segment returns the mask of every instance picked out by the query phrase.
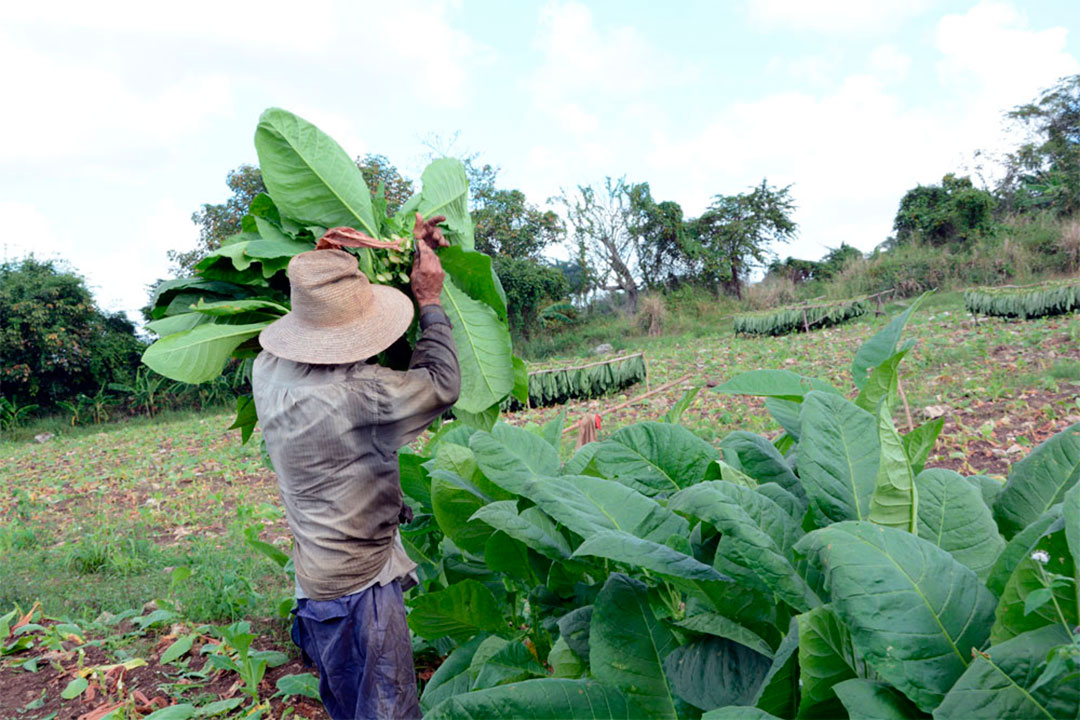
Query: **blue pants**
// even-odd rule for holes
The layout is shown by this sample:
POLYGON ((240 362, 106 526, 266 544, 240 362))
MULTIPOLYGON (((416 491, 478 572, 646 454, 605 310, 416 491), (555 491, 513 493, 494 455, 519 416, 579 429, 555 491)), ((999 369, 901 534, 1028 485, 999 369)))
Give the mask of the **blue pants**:
POLYGON ((391 718, 420 718, 411 642, 400 583, 396 581, 386 586, 375 585, 362 592, 329 601, 299 599, 292 631, 292 639, 301 649, 306 663, 316 665, 320 678, 320 694, 326 710, 334 720, 361 720, 391 718))

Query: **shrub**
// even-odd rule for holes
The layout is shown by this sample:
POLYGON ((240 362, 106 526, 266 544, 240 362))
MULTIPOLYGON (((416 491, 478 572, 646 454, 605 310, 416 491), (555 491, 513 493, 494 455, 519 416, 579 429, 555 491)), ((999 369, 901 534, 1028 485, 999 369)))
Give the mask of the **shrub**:
POLYGON ((636 319, 639 328, 652 338, 662 335, 664 325, 668 317, 667 310, 662 296, 657 293, 649 293, 640 299, 636 319))

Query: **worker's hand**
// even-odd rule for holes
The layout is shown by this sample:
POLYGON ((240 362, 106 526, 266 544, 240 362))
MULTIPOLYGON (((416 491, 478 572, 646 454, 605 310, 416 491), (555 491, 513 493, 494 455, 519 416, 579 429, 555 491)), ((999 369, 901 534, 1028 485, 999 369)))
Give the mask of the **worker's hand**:
POLYGON ((418 242, 414 256, 414 263, 410 278, 412 291, 419 306, 440 304, 440 295, 442 290, 445 274, 439 259, 430 245, 426 241, 418 242))
POLYGON ((413 235, 417 242, 417 246, 425 244, 434 249, 440 247, 448 247, 449 244, 444 235, 442 230, 438 225, 446 220, 446 217, 441 215, 432 217, 426 222, 418 211, 415 216, 413 235))

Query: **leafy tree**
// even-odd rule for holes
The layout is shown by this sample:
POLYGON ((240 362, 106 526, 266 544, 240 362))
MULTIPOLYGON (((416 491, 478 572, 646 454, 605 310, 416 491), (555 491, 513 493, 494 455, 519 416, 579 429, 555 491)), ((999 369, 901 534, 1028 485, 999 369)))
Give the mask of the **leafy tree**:
POLYGON ((356 162, 373 197, 378 196, 378 189, 381 183, 385 189, 386 211, 388 216, 393 216, 415 191, 413 182, 403 176, 393 164, 383 155, 369 153, 362 157, 357 158, 356 162))
POLYGON ((643 283, 647 286, 669 285, 677 278, 693 272, 687 246, 688 234, 681 205, 673 201, 656 202, 653 198, 648 183, 640 183, 627 187, 629 207, 629 224, 630 232, 636 243, 636 249, 643 283))
POLYGON ((699 278, 718 290, 721 285, 741 299, 743 285, 751 268, 764 266, 774 255, 769 248, 769 244, 786 242, 796 233, 797 225, 790 217, 796 207, 790 195, 790 186, 779 188, 770 185, 764 180, 750 192, 730 196, 716 195, 713 202, 703 215, 692 222, 690 230, 696 242, 694 253, 699 262, 699 278))
POLYGON ((839 247, 830 249, 828 253, 818 262, 814 274, 815 279, 828 280, 840 273, 850 262, 863 256, 862 252, 852 246, 842 243, 839 247))
POLYGON ((784 277, 796 284, 808 281, 815 278, 819 269, 819 262, 800 259, 789 256, 784 260, 775 259, 768 265, 767 275, 784 277))
POLYGON ((629 188, 624 179, 613 179, 608 177, 599 189, 580 185, 574 193, 564 192, 560 198, 577 241, 582 265, 587 270, 586 285, 587 290, 621 291, 625 294, 630 311, 636 312, 639 289, 637 274, 638 262, 634 237, 630 228, 631 218, 629 188))
POLYGON ((852 246, 842 243, 839 247, 830 249, 820 261, 813 261, 794 258, 789 256, 783 261, 775 260, 768 265, 768 274, 786 277, 796 284, 812 280, 829 280, 840 272, 853 259, 862 257, 862 253, 852 246))
POLYGON ((1029 140, 1007 156, 1005 162, 1005 174, 997 190, 1009 211, 1050 210, 1060 215, 1069 215, 1080 211, 1080 74, 1062 79, 1032 102, 1015 107, 1007 116, 1029 133, 1029 140))
POLYGON ((565 276, 560 270, 543 262, 525 257, 520 258, 502 254, 493 256, 493 266, 506 293, 509 326, 515 334, 527 338, 539 323, 540 311, 543 306, 566 297, 569 291, 569 285, 565 276))
POLYGON ((968 243, 992 230, 995 201, 990 192, 976 188, 968 176, 959 177, 951 173, 944 176, 940 185, 918 186, 907 192, 902 199, 894 221, 897 244, 904 244, 917 239, 937 246, 968 243))
POLYGON ((233 195, 222 204, 203 204, 199 210, 192 214, 192 222, 199 226, 199 241, 194 249, 187 251, 170 250, 167 255, 173 265, 172 270, 178 277, 193 274, 195 265, 209 253, 219 248, 225 240, 241 230, 241 222, 255 196, 266 191, 260 169, 256 166, 244 164, 229 172, 226 182, 233 195))
POLYGON ((42 406, 50 406, 81 393, 93 394, 106 383, 129 380, 138 364, 143 345, 135 335, 135 327, 124 314, 102 312, 95 305, 83 278, 50 262, 30 258, 0 264, 0 315, 4 320, 0 330, 0 395, 21 403, 32 401, 42 406))
POLYGON ((474 193, 474 208, 471 213, 475 226, 475 237, 476 249, 492 256, 505 255, 515 258, 539 258, 544 249, 557 242, 564 233, 564 228, 557 214, 549 210, 543 210, 527 202, 526 196, 519 190, 504 190, 489 186, 474 193))

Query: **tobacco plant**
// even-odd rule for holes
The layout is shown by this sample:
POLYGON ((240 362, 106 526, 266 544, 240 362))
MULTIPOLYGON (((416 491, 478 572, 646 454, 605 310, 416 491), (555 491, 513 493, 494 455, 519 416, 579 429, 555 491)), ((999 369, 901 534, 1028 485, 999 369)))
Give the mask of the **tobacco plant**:
POLYGON ((734 377, 714 391, 763 397, 784 432, 775 441, 740 430, 712 446, 677 424, 647 422, 622 429, 559 460, 560 420, 534 431, 498 423, 489 432, 454 423, 444 426, 420 455, 401 454, 402 486, 418 516, 403 532, 408 551, 420 564, 421 588, 409 593, 409 623, 415 634, 448 656, 423 689, 421 704, 428 717, 747 718, 1058 718, 1080 714, 1077 564, 1080 558, 1080 423, 1064 429, 1015 464, 1007 482, 926 466, 942 424, 939 419, 902 435, 892 421, 900 362, 913 347, 900 336, 916 302, 858 350, 851 368, 855 394, 784 370, 761 370, 734 377))

